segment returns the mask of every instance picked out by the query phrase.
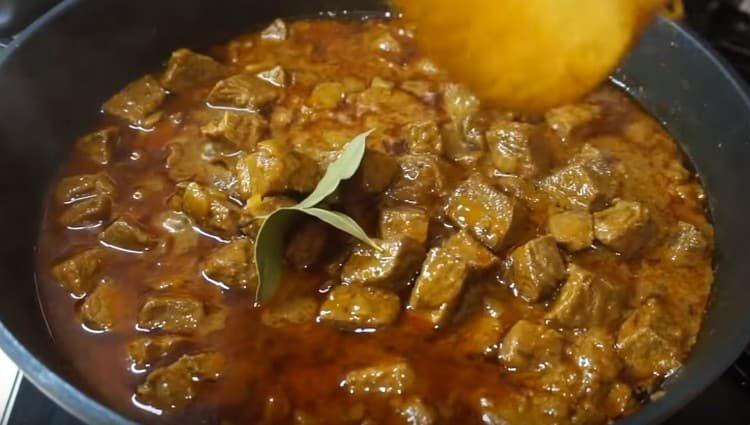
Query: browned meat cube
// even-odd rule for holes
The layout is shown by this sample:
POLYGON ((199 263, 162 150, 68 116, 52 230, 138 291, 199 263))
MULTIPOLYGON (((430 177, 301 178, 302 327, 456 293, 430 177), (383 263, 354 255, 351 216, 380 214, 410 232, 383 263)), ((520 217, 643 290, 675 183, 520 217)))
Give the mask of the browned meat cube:
POLYGON ((277 65, 271 68, 262 71, 256 74, 258 78, 271 84, 277 87, 286 87, 288 83, 288 78, 287 73, 282 66, 277 65))
POLYGON ((463 230, 446 239, 441 246, 431 249, 425 261, 412 291, 409 303, 411 309, 417 314, 437 326, 443 325, 454 309, 462 292, 466 280, 472 270, 485 270, 498 264, 498 259, 463 230))
POLYGON ((159 82, 150 75, 146 75, 140 79, 127 85, 123 90, 108 100, 103 106, 103 110, 107 113, 123 119, 134 124, 141 124, 160 107, 166 96, 165 90, 160 86, 159 82))
POLYGON ((149 374, 144 383, 138 386, 136 392, 137 396, 142 402, 160 409, 172 409, 182 407, 189 403, 197 395, 202 381, 213 381, 219 379, 224 369, 224 357, 217 353, 202 353, 194 355, 185 355, 175 362, 165 367, 158 368, 149 374))
POLYGON ((175 93, 182 93, 199 86, 213 82, 226 75, 227 70, 223 65, 206 55, 198 54, 187 49, 179 49, 172 53, 165 70, 161 77, 161 82, 162 86, 175 93))
POLYGON ((559 205, 568 209, 574 209, 581 208, 591 210, 598 210, 605 206, 607 202, 613 198, 618 191, 619 183, 608 158, 597 149, 589 145, 584 145, 580 153, 573 157, 568 163, 540 181, 540 187, 559 205))
POLYGON ((499 263, 498 259, 493 253, 488 250, 466 231, 462 230, 452 235, 443 242, 443 247, 449 250, 466 262, 470 268, 478 270, 486 270, 495 266, 499 263))
POLYGON ((75 254, 61 261, 51 268, 52 277, 69 292, 77 297, 81 297, 93 290, 97 282, 91 277, 99 270, 104 254, 103 249, 96 247, 75 254))
POLYGON ((565 276, 565 265, 554 240, 551 236, 543 236, 530 241, 513 250, 510 255, 511 263, 508 276, 518 294, 527 301, 535 302, 551 294, 557 288, 558 284, 565 276))
POLYGON ((315 297, 299 297, 291 299, 284 299, 279 302, 273 302, 276 300, 271 300, 271 304, 263 306, 263 310, 261 316, 261 320, 264 325, 274 328, 303 325, 307 324, 311 325, 315 323, 315 319, 318 314, 319 308, 319 303, 315 297))
POLYGON ((390 397, 405 395, 412 391, 416 384, 416 378, 415 373, 409 365, 403 361, 396 360, 394 361, 384 361, 365 368, 354 370, 346 374, 341 386, 348 394, 355 396, 361 396, 390 397))
POLYGON ((202 265, 202 272, 205 277, 225 287, 254 291, 257 285, 257 271, 254 259, 254 244, 253 240, 244 238, 235 240, 214 250, 205 260, 202 265))
POLYGON ((545 117, 548 125, 564 140, 568 139, 578 129, 600 118, 601 114, 601 110, 597 105, 583 104, 571 104, 552 109, 546 112, 545 117))
POLYGON ((491 355, 495 353, 504 330, 500 320, 484 312, 479 312, 469 317, 449 338, 451 345, 456 352, 468 356, 473 356, 478 357, 491 355))
POLYGON ((100 165, 107 165, 111 159, 115 147, 119 140, 119 128, 110 126, 79 138, 76 143, 76 148, 90 159, 94 163, 100 165))
POLYGON ((616 380, 622 368, 622 364, 615 348, 615 340, 605 329, 597 328, 575 336, 569 350, 571 359, 581 370, 582 385, 587 392, 601 391, 606 385, 616 380))
POLYGON ((159 329, 166 332, 175 333, 187 333, 195 331, 206 317, 206 311, 203 302, 193 297, 185 295, 173 296, 161 295, 150 297, 142 307, 138 315, 138 324, 142 329, 155 330, 159 329))
POLYGON ((492 162, 496 169, 503 173, 513 174, 527 177, 536 175, 548 168, 551 160, 547 149, 543 146, 544 140, 538 127, 531 124, 508 121, 498 121, 493 124, 487 132, 486 136, 492 162))
POLYGON ((341 277, 342 281, 347 284, 385 287, 397 289, 405 286, 418 270, 421 263, 424 258, 425 252, 422 245, 410 238, 377 241, 382 250, 378 251, 372 247, 361 243, 356 246, 342 268, 341 277))
POLYGON ((549 218, 548 225, 551 236, 560 244, 568 250, 574 252, 590 247, 593 242, 594 237, 593 218, 591 214, 586 211, 569 211, 551 215, 549 218))
POLYGON ((462 125, 466 119, 479 112, 480 104, 478 98, 465 87, 458 84, 447 84, 444 90, 443 97, 443 106, 451 120, 458 125, 462 125))
POLYGON ((400 162, 400 172, 387 193, 391 199, 413 205, 430 206, 443 194, 448 184, 444 169, 446 165, 439 157, 432 155, 405 155, 400 162))
POLYGON ((410 397, 406 399, 395 399, 392 403, 398 415, 406 425, 433 425, 438 423, 438 417, 435 409, 425 403, 419 397, 410 397))
POLYGON ((373 150, 367 150, 360 166, 356 173, 351 179, 344 183, 344 189, 349 198, 354 200, 364 198, 368 198, 374 195, 383 193, 391 185, 399 170, 399 166, 396 160, 392 156, 373 150))
POLYGON ((315 86, 307 101, 308 105, 316 109, 327 110, 336 108, 343 102, 346 93, 346 89, 344 85, 338 82, 322 82, 315 86))
POLYGON ((322 258, 325 253, 326 247, 329 240, 330 233, 328 225, 316 219, 309 219, 295 226, 288 239, 286 250, 286 258, 295 268, 302 269, 308 268, 318 263, 322 258))
POLYGON ((437 326, 444 324, 454 309, 463 290, 464 285, 469 273, 468 263, 452 250, 441 247, 437 247, 430 250, 412 291, 409 302, 409 307, 416 314, 437 326))
POLYGON ((171 239, 170 248, 170 252, 176 256, 183 255, 195 249, 198 245, 200 238, 199 233, 194 229, 192 220, 185 214, 181 212, 170 210, 166 210, 156 215, 153 220, 159 228, 169 234, 171 239))
POLYGON ((521 371, 537 371, 553 364, 563 355, 565 342, 562 334, 555 330, 526 320, 520 320, 512 327, 504 337, 499 347, 498 358, 506 367, 521 371))
POLYGON ((109 195, 114 193, 115 189, 113 184, 107 175, 103 173, 85 174, 71 176, 61 179, 57 187, 55 194, 56 201, 61 204, 68 204, 87 199, 99 194, 109 195))
POLYGON ((496 190, 477 176, 473 176, 460 185, 450 197, 446 210, 448 217, 461 228, 466 229, 478 240, 495 252, 499 252, 507 246, 513 243, 522 231, 526 221, 526 211, 517 201, 496 190))
POLYGON ((440 130, 434 121, 421 121, 408 124, 402 128, 402 137, 406 142, 408 153, 415 154, 431 154, 440 155, 443 151, 443 144, 440 130))
POLYGON ((708 239, 697 227, 692 224, 681 221, 676 224, 676 229, 668 243, 667 250, 667 257, 673 262, 679 265, 690 265, 694 260, 703 256, 710 247, 710 243, 708 239))
POLYGON ((61 214, 59 220, 62 225, 71 228, 76 228, 93 227, 99 225, 105 220, 109 218, 111 210, 111 198, 106 195, 100 194, 72 204, 61 214))
POLYGON ((321 177, 321 172, 317 164, 310 158, 293 150, 281 142, 273 140, 268 140, 258 144, 256 152, 247 156, 238 162, 245 161, 250 179, 251 195, 264 197, 270 195, 284 194, 288 192, 301 193, 309 193, 315 188, 321 177))
POLYGON ((80 310, 80 315, 83 322, 88 328, 98 331, 105 331, 113 328, 120 317, 118 309, 120 304, 119 297, 115 284, 110 281, 102 281, 85 299, 80 310))
POLYGON ((443 143, 443 151, 446 157, 452 161, 459 164, 469 165, 474 164, 482 158, 486 150, 486 144, 485 135, 487 124, 485 120, 477 116, 471 116, 463 121, 461 124, 451 123, 444 124, 441 128, 441 135, 443 143))
POLYGON ((245 109, 251 111, 259 111, 277 99, 279 95, 277 88, 249 73, 242 73, 227 78, 218 82, 209 94, 207 100, 211 106, 245 109))
POLYGON ((672 317, 663 305, 658 300, 651 298, 632 312, 622 325, 617 336, 617 349, 624 362, 629 375, 636 379, 647 383, 659 376, 664 376, 681 365, 680 360, 683 354, 682 346, 684 342, 686 334, 679 322, 679 317, 672 317))
POLYGON ((238 148, 243 150, 248 153, 254 152, 259 141, 261 141, 267 130, 268 125, 266 121, 260 114, 253 112, 224 111, 218 119, 210 122, 203 126, 201 130, 204 135, 219 139, 225 141, 238 148))
POLYGON ((124 251, 136 253, 141 253, 153 248, 159 243, 159 240, 151 234, 145 231, 138 224, 133 224, 122 218, 119 218, 111 224, 103 231, 98 236, 100 241, 106 246, 124 251))
POLYGON ((568 277, 557 298, 553 303, 545 317, 557 326, 569 328, 588 328, 608 325, 620 318, 627 305, 629 292, 625 286, 608 280, 574 264, 570 264, 568 268, 568 277))
POLYGON ((649 211, 645 206, 637 202, 618 200, 612 207, 594 214, 594 232, 596 239, 608 247, 628 257, 635 255, 645 246, 654 235, 656 231, 655 225, 651 218, 649 211))
POLYGON ((180 346, 184 345, 189 341, 185 337, 173 335, 158 335, 154 336, 148 336, 140 337, 132 341, 127 348, 129 356, 135 366, 141 369, 148 367, 163 358, 177 350, 180 346))
POLYGON ((329 323, 335 326, 347 329, 368 328, 375 328, 390 325, 397 320, 400 308, 400 301, 397 295, 389 291, 377 288, 361 286, 337 286, 332 290, 320 308, 319 319, 323 322, 329 323))
POLYGON ((381 238, 386 239, 394 239, 402 236, 411 238, 424 245, 427 241, 429 226, 429 217, 423 209, 403 206, 403 207, 386 208, 381 211, 379 225, 381 238))
POLYGON ((209 233, 214 233, 227 238, 231 237, 236 234, 238 228, 239 214, 239 207, 228 200, 226 195, 216 190, 203 187, 196 183, 192 182, 185 187, 184 192, 181 197, 176 197, 174 208, 181 209, 196 222, 205 231, 209 233))
POLYGON ((276 19, 267 27, 261 31, 260 36, 262 40, 271 41, 283 41, 287 39, 288 35, 288 31, 286 23, 280 19, 276 19))

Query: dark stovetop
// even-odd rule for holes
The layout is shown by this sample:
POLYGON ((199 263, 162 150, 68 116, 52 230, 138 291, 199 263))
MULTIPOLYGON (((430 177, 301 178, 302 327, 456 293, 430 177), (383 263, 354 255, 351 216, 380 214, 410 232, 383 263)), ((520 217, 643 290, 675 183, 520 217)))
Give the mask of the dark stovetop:
MULTIPOLYGON (((750 82, 750 0, 684 0, 688 17, 687 23, 704 37, 729 60, 732 65, 750 82), (739 11, 746 10, 747 14, 739 11)), ((747 350, 729 370, 692 402, 666 422, 667 425, 685 425, 715 423, 726 425, 750 425, 750 349, 747 350)), ((82 425, 81 423, 53 403, 24 379, 20 386, 8 421, 8 425, 82 425)))

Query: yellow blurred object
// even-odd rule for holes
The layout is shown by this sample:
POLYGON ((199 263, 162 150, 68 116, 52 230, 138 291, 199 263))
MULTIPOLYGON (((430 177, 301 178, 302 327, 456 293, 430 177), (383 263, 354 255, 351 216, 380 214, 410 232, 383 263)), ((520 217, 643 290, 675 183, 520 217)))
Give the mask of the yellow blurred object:
POLYGON ((684 5, 682 0, 669 0, 664 8, 662 13, 667 17, 673 20, 680 20, 684 18, 685 12, 684 5))
POLYGON ((527 110, 540 110, 574 101, 601 84, 620 62, 639 34, 656 12, 666 5, 666 0, 393 0, 406 19, 415 24, 417 41, 426 52, 454 78, 470 87, 485 101, 508 108, 527 110))

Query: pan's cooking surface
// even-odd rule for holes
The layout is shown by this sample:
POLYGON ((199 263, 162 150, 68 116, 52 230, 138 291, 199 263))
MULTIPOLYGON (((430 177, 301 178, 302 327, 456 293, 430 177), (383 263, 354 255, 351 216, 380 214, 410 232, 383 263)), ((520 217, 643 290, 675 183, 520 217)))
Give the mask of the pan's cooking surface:
MULTIPOLYGON (((571 276, 597 276, 593 289, 576 289, 576 278, 570 277, 559 296, 555 291, 565 272, 553 270, 524 287, 510 265, 474 277, 454 317, 434 319, 442 328, 436 333, 419 318, 420 304, 409 288, 400 288, 401 302, 416 307, 374 334, 356 335, 326 323, 315 324, 307 312, 327 297, 339 274, 315 264, 285 277, 286 300, 302 300, 294 326, 271 304, 257 311, 251 307, 250 292, 235 288, 249 283, 204 264, 223 240, 253 231, 248 225, 195 213, 184 193, 231 193, 220 205, 231 214, 248 200, 241 187, 237 193, 222 178, 232 179, 235 158, 256 149, 220 127, 238 116, 205 108, 205 95, 222 103, 232 91, 212 89, 217 75, 188 90, 171 80, 161 80, 174 92, 160 108, 162 93, 155 79, 142 79, 128 90, 148 91, 151 105, 139 109, 114 99, 104 109, 134 123, 119 130, 121 137, 111 157, 104 154, 117 121, 110 117, 101 125, 106 131, 81 142, 65 172, 66 176, 105 171, 109 176, 67 180, 49 209, 40 252, 41 293, 53 334, 93 393, 134 417, 155 419, 136 409, 165 411, 166 420, 203 417, 210 422, 230 417, 242 422, 265 415, 280 415, 282 422, 307 415, 395 421, 403 406, 422 407, 451 422, 488 415, 516 415, 535 421, 552 414, 566 421, 586 415, 595 422, 632 411, 684 357, 698 330, 711 279, 709 247, 712 231, 704 212, 702 188, 688 171, 673 140, 622 93, 604 87, 581 104, 568 106, 542 117, 484 110, 480 116, 490 124, 459 117, 473 101, 429 67, 411 46, 407 30, 383 24, 301 23, 290 29, 292 44, 277 27, 263 38, 247 37, 212 52, 234 70, 262 74, 243 84, 262 88, 240 102, 274 102, 275 85, 290 85, 267 118, 274 137, 288 137, 300 154, 325 164, 325 155, 368 126, 380 128, 370 146, 398 159, 406 172, 372 207, 422 208, 431 218, 428 246, 439 246, 472 217, 445 219, 441 209, 448 196, 466 176, 500 170, 524 178, 488 173, 497 189, 481 189, 484 194, 500 189, 529 208, 531 226, 523 225, 515 247, 547 232, 549 216, 571 209, 558 220, 592 221, 587 210, 596 211, 597 245, 588 249, 594 236, 557 234, 571 276), (145 319, 160 309, 139 310, 176 295, 187 308, 203 303, 210 330, 199 330, 182 322, 169 324, 176 346, 163 358, 126 353, 137 336, 160 335, 170 318, 145 319), (360 393, 356 369, 387 363, 414 381, 388 400, 360 393), (90 273, 74 263, 49 274, 49 268, 97 244, 97 234, 118 216, 117 229, 138 222, 147 232, 133 238, 104 234, 105 245, 76 258, 84 262, 106 255, 101 267, 90 273), (534 152, 515 157, 502 149, 503 134, 542 130, 550 165, 534 152), (187 357, 200 370, 190 377, 205 382, 196 384, 155 379, 182 354, 209 353, 209 357, 187 357), (449 141, 444 132, 460 122, 461 130, 481 128, 481 143, 489 143, 491 154, 449 141), (425 161, 439 161, 443 180, 419 189, 410 185, 425 171, 408 168, 411 161, 425 161), (184 211, 209 238, 183 231, 179 241, 164 231, 186 217, 166 210, 184 211), (585 344, 600 345, 607 360, 590 369, 593 353, 585 344), (560 300, 565 290, 573 305, 589 290, 589 301, 571 310, 560 300), (200 372, 219 355, 225 360, 222 372, 200 372), (526 350, 538 334, 557 343, 526 350), (582 188, 576 179, 558 184, 570 174, 591 179, 582 188), (433 136, 443 126, 444 151, 439 150, 433 136), (414 138, 401 128, 422 121, 414 138), (85 301, 74 300, 57 283, 79 296, 88 295, 85 301), (113 250, 112 246, 149 253, 141 255, 113 250), (166 395, 154 386, 160 382, 173 390, 166 395), (148 372, 152 378, 133 397, 148 372), (71 266, 83 279, 70 279, 71 266), (209 320, 227 313, 226 322, 209 320), (540 278, 552 289, 538 289, 540 278), (234 288, 221 291, 216 282, 234 288), (539 349, 548 353, 534 361, 539 349)), ((481 233, 472 235, 504 258, 509 251, 481 233)), ((544 254, 559 250, 549 238, 534 239, 544 254)), ((350 211, 374 234, 378 233, 365 214, 350 211)), ((258 131, 255 114, 243 131, 258 131)), ((346 245, 334 236, 328 252, 346 245)), ((475 177, 461 187, 481 185, 475 177)))

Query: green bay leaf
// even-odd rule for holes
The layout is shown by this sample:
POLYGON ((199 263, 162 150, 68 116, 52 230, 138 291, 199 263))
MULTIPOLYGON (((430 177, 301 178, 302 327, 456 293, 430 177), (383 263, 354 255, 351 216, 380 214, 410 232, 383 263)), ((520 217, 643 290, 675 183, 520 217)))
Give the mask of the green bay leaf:
POLYGON ((352 218, 338 211, 331 211, 315 207, 335 191, 341 182, 350 178, 357 172, 365 153, 366 139, 374 130, 370 130, 357 136, 347 144, 337 159, 330 164, 322 179, 308 197, 295 206, 278 209, 264 218, 256 238, 254 254, 258 277, 258 284, 255 297, 256 304, 261 304, 271 298, 278 290, 281 280, 284 251, 284 243, 291 226, 301 216, 306 215, 314 217, 377 249, 381 249, 352 218))
POLYGON ((366 138, 375 130, 372 129, 364 133, 359 134, 346 145, 338 158, 329 165, 324 175, 314 190, 303 200, 295 207, 299 208, 307 208, 314 207, 334 192, 342 181, 351 178, 356 172, 361 164, 366 148, 366 138))

